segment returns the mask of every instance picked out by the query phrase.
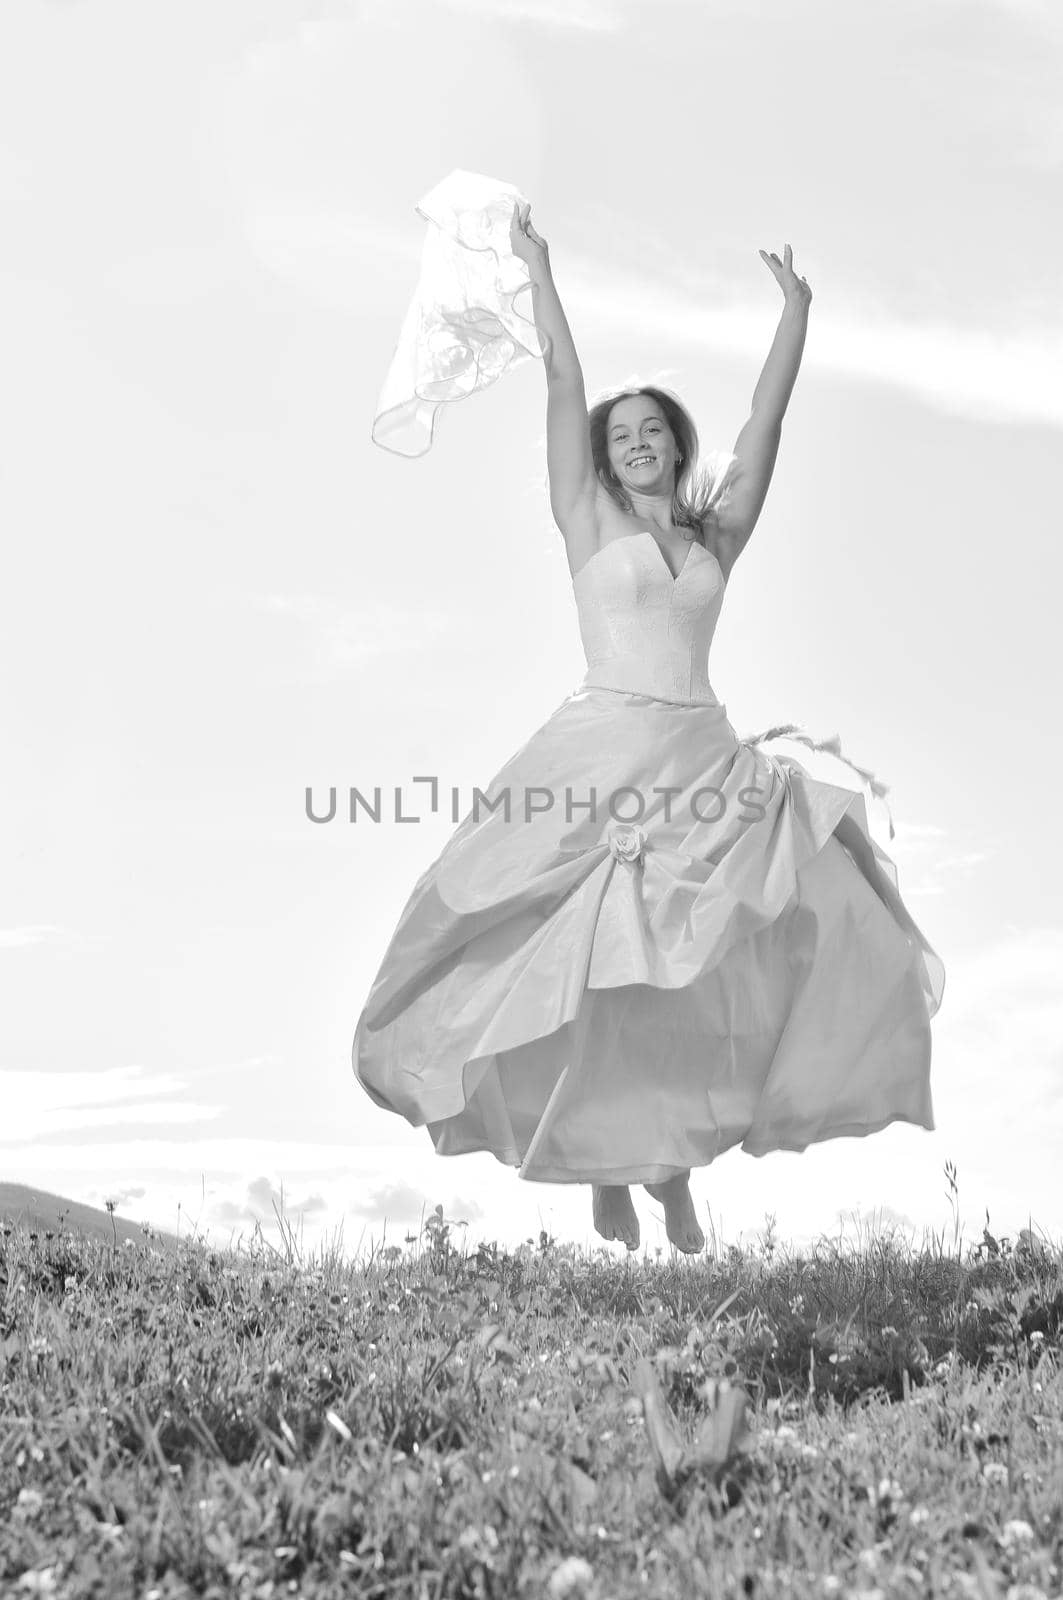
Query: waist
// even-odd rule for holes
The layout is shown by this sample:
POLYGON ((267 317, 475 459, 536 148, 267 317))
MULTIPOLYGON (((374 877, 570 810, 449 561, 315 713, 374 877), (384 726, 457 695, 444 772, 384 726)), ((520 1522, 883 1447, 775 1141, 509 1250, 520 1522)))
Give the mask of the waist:
POLYGON ((652 658, 620 657, 589 664, 579 688, 604 688, 645 695, 682 704, 700 704, 715 706, 720 704, 704 668, 693 663, 688 655, 652 658))

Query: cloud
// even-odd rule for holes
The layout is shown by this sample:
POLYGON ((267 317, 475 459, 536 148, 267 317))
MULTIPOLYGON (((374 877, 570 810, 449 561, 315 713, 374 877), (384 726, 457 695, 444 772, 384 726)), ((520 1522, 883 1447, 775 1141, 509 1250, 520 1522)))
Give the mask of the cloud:
POLYGON ((358 1213, 370 1222, 420 1223, 434 1207, 427 1201, 423 1192, 402 1181, 398 1181, 378 1187, 357 1204, 358 1213))
MULTIPOLYGON (((927 319, 916 322, 897 316, 887 307, 850 295, 847 304, 843 285, 837 285, 828 304, 815 310, 815 334, 803 357, 803 367, 903 390, 945 413, 984 422, 1034 421, 1063 427, 1063 391, 1057 378, 1063 363, 1063 324, 1052 329, 1041 318, 1000 330, 927 319)), ((704 291, 688 293, 662 276, 637 275, 570 251, 565 258, 565 296, 572 320, 585 330, 594 324, 610 333, 629 328, 632 305, 638 304, 639 331, 694 348, 763 360, 773 315, 762 298, 730 300, 717 290, 717 305, 705 305, 704 291)))
POLYGON ((479 1202, 454 1195, 450 1201, 434 1199, 429 1203, 424 1192, 399 1179, 373 1189, 366 1198, 359 1200, 351 1206, 358 1216, 370 1222, 384 1222, 414 1224, 420 1227, 439 1202, 443 1205, 444 1218, 453 1225, 478 1222, 484 1217, 484 1211, 479 1202))
MULTIPOLYGON (((815 334, 803 356, 803 368, 897 389, 950 416, 991 423, 1035 422, 1063 427, 1063 392, 1057 380, 1063 361, 1063 325, 1052 328, 1041 316, 1016 317, 1011 327, 992 328, 929 317, 915 321, 838 284, 829 301, 815 309, 815 334)), ((688 286, 667 271, 626 272, 612 262, 569 251, 565 258, 565 302, 572 321, 585 331, 595 325, 606 338, 629 335, 632 305, 639 305, 639 333, 712 356, 723 354, 761 363, 772 331, 772 310, 760 293, 753 299, 723 283, 715 284, 708 305, 705 284, 688 286)), ((308 210, 247 218, 248 235, 256 254, 283 278, 333 305, 354 311, 365 303, 365 286, 357 270, 384 265, 400 270, 414 292, 424 229, 407 235, 374 218, 308 210)))
MULTIPOLYGON (((960 1213, 966 1235, 980 1237, 986 1209, 998 1234, 1028 1221, 1057 1235, 1063 1224, 1056 1171, 1063 1130, 1063 926, 1003 927, 988 944, 956 954, 943 950, 947 983, 942 1008, 934 1020, 931 1076, 936 1132, 894 1128, 870 1140, 832 1140, 801 1155, 800 1183, 794 1192, 795 1156, 762 1162, 727 1156, 725 1170, 696 1173, 697 1197, 726 1194, 726 1215, 711 1204, 724 1238, 775 1208, 781 1240, 815 1236, 836 1212, 838 1194, 849 1196, 849 1207, 904 1227, 951 1228, 951 1214, 944 1213, 941 1168, 946 1156, 959 1166, 960 1213), (896 1208, 881 1204, 881 1196, 894 1195, 896 1208)), ((489 1158, 470 1157, 462 1170, 478 1199, 454 1198, 425 1132, 364 1119, 347 1146, 276 1139, 198 1138, 192 1142, 85 1134, 60 1150, 41 1139, 10 1142, 12 1105, 23 1130, 52 1105, 105 1105, 154 1091, 161 1107, 182 1089, 181 1079, 162 1073, 150 1083, 135 1065, 106 1073, 0 1074, 4 1111, 0 1167, 8 1181, 29 1181, 79 1200, 109 1172, 109 1184, 145 1186, 137 1210, 160 1228, 214 1227, 221 1243, 227 1226, 260 1227, 275 1237, 277 1214, 295 1221, 307 1251, 341 1226, 348 1251, 364 1249, 365 1229, 394 1239, 419 1229, 438 1201, 449 1219, 469 1221, 468 1244, 483 1236, 511 1244, 538 1231, 537 1216, 555 1237, 591 1243, 586 1187, 523 1185, 489 1158)), ((931 825, 910 825, 932 850, 939 836, 931 825)), ((638 1196, 648 1244, 654 1224, 638 1196)), ((949 854, 961 858, 971 852, 952 844, 949 854)))
POLYGON ((283 1183, 277 1186, 267 1176, 259 1176, 247 1185, 245 1199, 241 1202, 224 1200, 213 1203, 210 1209, 212 1219, 217 1222, 233 1224, 241 1223, 276 1222, 279 1216, 288 1222, 304 1217, 314 1217, 328 1211, 328 1202, 319 1194, 314 1194, 303 1200, 294 1200, 285 1192, 283 1183))
POLYGON ((1063 1133, 1063 928, 1008 929, 980 951, 946 962, 946 986, 941 1011, 934 1023, 935 1059, 945 1069, 935 1074, 935 1117, 939 1127, 947 1124, 986 1168, 1005 1167, 1019 1188, 1025 1175, 1053 1168, 1063 1133))
POLYGON ((74 930, 57 925, 46 924, 26 924, 0 930, 0 949, 13 949, 44 945, 56 947, 83 947, 103 942, 100 936, 86 936, 74 930))
MULTIPOLYGON (((424 1129, 410 1130, 408 1140, 378 1136, 355 1150, 299 1141, 214 1138, 178 1145, 164 1139, 86 1140, 63 1149, 0 1146, 0 1169, 7 1178, 98 1205, 113 1192, 98 1190, 100 1172, 147 1188, 136 1215, 171 1232, 231 1244, 233 1228, 256 1229, 275 1241, 281 1234, 271 1199, 284 1194, 283 1216, 295 1219, 296 1240, 303 1255, 330 1250, 341 1233, 343 1252, 356 1260, 376 1242, 394 1243, 418 1229, 439 1201, 447 1218, 471 1224, 457 1236, 472 1249, 481 1238, 512 1249, 545 1226, 555 1238, 592 1248, 602 1244, 591 1227, 589 1190, 584 1185, 526 1185, 488 1156, 471 1156, 462 1161, 462 1176, 477 1200, 452 1195, 424 1129), (254 1199, 246 1173, 279 1175, 254 1180, 254 1199)), ((696 1171, 692 1185, 697 1204, 723 1242, 762 1231, 765 1211, 776 1211, 779 1239, 809 1249, 828 1232, 843 1194, 849 1212, 938 1232, 953 1221, 944 1199, 943 1159, 958 1161, 961 1217, 968 1237, 980 1238, 987 1204, 996 1230, 1024 1225, 1031 1210, 1036 1224, 1054 1235, 1063 1233, 1056 1172, 1060 1133, 1038 1129, 1039 1108, 1023 1077, 1013 1076, 1005 1092, 991 1062, 978 1062, 941 1027, 945 1011, 936 1019, 933 1076, 938 1133, 896 1126, 869 1140, 832 1140, 802 1153, 756 1161, 731 1152, 720 1166, 696 1171), (1020 1125, 1016 1137, 997 1127, 995 1106, 1006 1091, 1020 1125), (895 1214, 881 1197, 903 1204, 895 1214)), ((633 1192, 647 1246, 666 1242, 659 1212, 637 1188, 633 1192)), ((961 962, 952 961, 949 975, 959 983, 961 962)))
POLYGON ((994 859, 999 853, 1000 840, 983 836, 966 841, 970 847, 956 849, 955 828, 947 829, 939 825, 905 820, 896 822, 894 841, 882 841, 885 849, 897 863, 904 898, 939 896, 952 892, 957 884, 968 882, 984 864, 994 859), (954 847, 945 853, 946 840, 954 847))
MULTIPOLYGON (((266 268, 307 297, 358 318, 383 313, 396 331, 416 282, 426 226, 413 209, 427 187, 420 148, 404 145, 405 126, 398 128, 393 170, 421 171, 420 184, 397 194, 376 172, 357 170, 394 106, 388 85, 401 81, 404 102, 418 107, 423 123, 455 115, 435 59, 455 30, 448 11, 551 29, 605 34, 639 24, 641 14, 625 0, 445 0, 446 8, 410 8, 384 0, 355 19, 345 12, 278 30, 213 79, 210 96, 219 152, 248 249, 266 268), (423 52, 403 52, 401 35, 414 14, 428 31, 423 52), (374 50, 365 50, 365 24, 379 23, 374 50)), ((860 280, 837 281, 816 302, 803 368, 904 392, 946 415, 996 423, 1035 422, 1063 426, 1063 324, 1053 301, 1024 301, 1020 277, 1001 284, 992 328, 985 317, 908 316, 884 299, 870 298, 860 280)), ((664 339, 687 358, 731 354, 760 368, 773 333, 776 307, 762 281, 751 294, 746 266, 737 283, 688 264, 711 239, 654 242, 651 229, 629 271, 606 249, 592 254, 564 248, 564 298, 570 319, 581 332, 597 327, 607 341, 629 340, 635 306, 640 337, 664 339)), ((1033 127, 1031 161, 1051 166, 1059 149, 1063 120, 1049 88, 1018 82, 1010 58, 998 67, 990 59, 990 93, 954 101, 961 132, 984 130, 987 106, 1008 88, 1019 99, 1005 129, 1033 127)), ((522 33, 504 27, 477 29, 477 104, 486 123, 496 111, 522 126, 533 142, 541 104, 513 68, 522 33)), ((629 228, 630 216, 591 197, 596 236, 612 242, 629 228)), ((1053 13, 1031 0, 1012 0, 1013 9, 1038 22, 1038 39, 1053 13)), ((926 33, 922 12, 908 11, 918 39, 926 33)), ((835 12, 825 6, 816 21, 830 31, 835 12)), ((740 27, 743 12, 730 0, 727 13, 740 27)), ((987 69, 978 57, 970 70, 987 69)))
POLYGON ((839 1208, 835 1215, 837 1224, 843 1231, 848 1226, 852 1226, 857 1234, 883 1235, 894 1230, 915 1236, 920 1231, 914 1220, 906 1213, 898 1210, 888 1202, 881 1202, 869 1208, 859 1204, 849 1208, 839 1208))
POLYGON ((932 847, 948 836, 948 830, 938 824, 916 822, 910 819, 895 821, 895 841, 898 847, 908 850, 924 850, 932 847))
MULTIPOLYGON (((1038 1041, 1047 1049, 1063 1053, 1063 928, 1049 927, 1020 929, 1008 928, 986 946, 958 962, 950 997, 951 1014, 981 1031, 985 1025, 1006 1030, 1023 1048, 1038 1041)), ((1063 1093, 1063 1074, 1059 1086, 1063 1093)))
POLYGON ((138 1064, 99 1070, 42 1072, 13 1069, 0 1070, 0 1089, 4 1106, 4 1137, 7 1144, 44 1143, 72 1133, 108 1128, 122 1124, 185 1124, 219 1117, 223 1108, 215 1104, 188 1101, 186 1080, 167 1073, 151 1073, 138 1064))

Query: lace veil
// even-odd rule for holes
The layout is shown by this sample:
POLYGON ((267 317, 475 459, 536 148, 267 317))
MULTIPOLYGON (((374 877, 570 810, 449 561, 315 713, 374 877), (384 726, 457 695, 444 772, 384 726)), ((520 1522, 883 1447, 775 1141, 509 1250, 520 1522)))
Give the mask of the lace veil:
POLYGON ((523 195, 512 184, 456 168, 422 198, 415 209, 428 223, 417 286, 407 311, 374 415, 372 439, 383 448, 407 457, 423 456, 432 445, 439 407, 484 389, 530 358, 543 359, 546 343, 535 325, 530 296, 531 284, 527 266, 510 248, 510 226, 514 202, 526 203, 523 195), (527 292, 524 312, 517 309, 517 297, 527 292))

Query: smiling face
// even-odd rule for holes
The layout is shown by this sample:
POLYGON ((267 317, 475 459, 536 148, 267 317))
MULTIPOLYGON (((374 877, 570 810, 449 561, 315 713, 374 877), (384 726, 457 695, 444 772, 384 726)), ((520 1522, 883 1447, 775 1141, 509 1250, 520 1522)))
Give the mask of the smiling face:
POLYGON ((670 499, 674 491, 677 442, 658 403, 648 394, 619 399, 611 409, 606 434, 609 463, 618 480, 638 504, 638 497, 658 499, 663 495, 670 499))

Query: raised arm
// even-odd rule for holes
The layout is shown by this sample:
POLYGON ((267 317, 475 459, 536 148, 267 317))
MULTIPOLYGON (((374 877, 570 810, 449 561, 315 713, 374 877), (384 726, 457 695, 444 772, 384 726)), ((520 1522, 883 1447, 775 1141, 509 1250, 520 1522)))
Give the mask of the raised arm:
POLYGON ((529 223, 530 205, 515 209, 510 231, 513 249, 529 267, 535 323, 547 342, 544 363, 548 387, 547 410, 547 455, 551 506, 554 518, 565 537, 571 566, 576 568, 593 553, 593 511, 597 482, 592 456, 584 379, 573 337, 553 279, 548 244, 529 223))
POLYGON ((791 246, 785 245, 785 261, 763 251, 759 252, 783 289, 784 306, 773 342, 753 395, 750 417, 740 431, 733 450, 737 459, 730 469, 731 482, 716 513, 724 567, 728 572, 750 538, 764 504, 773 473, 781 438, 782 422, 797 377, 804 346, 812 292, 805 279, 793 273, 791 246))

